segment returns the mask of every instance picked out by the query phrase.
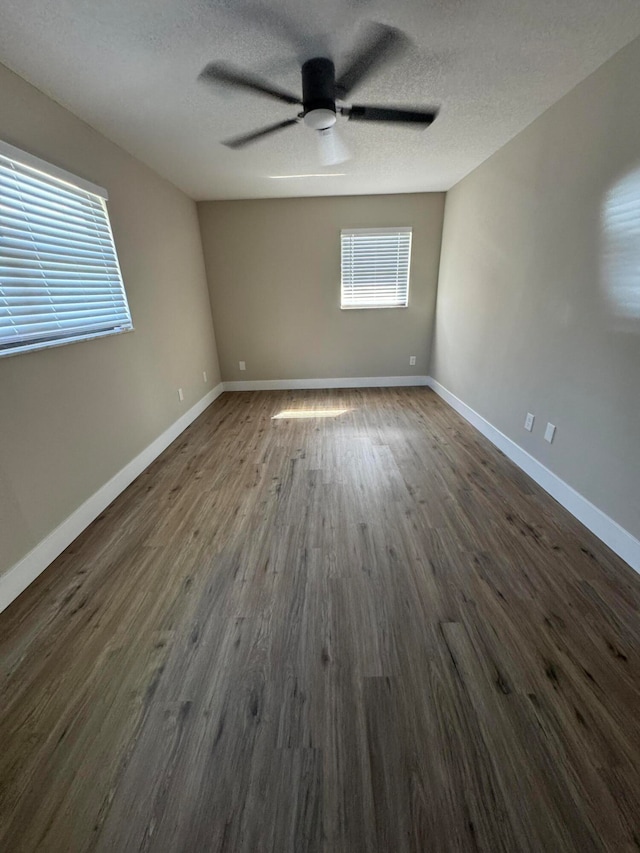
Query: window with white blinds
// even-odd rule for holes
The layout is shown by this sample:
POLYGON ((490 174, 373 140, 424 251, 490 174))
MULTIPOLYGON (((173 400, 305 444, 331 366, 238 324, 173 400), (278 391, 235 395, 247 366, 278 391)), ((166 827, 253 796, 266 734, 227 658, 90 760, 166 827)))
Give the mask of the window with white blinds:
POLYGON ((409 226, 394 228, 346 229, 341 231, 341 305, 342 309, 363 308, 408 307, 408 298, 412 230, 409 226))
POLYGON ((0 141, 0 357, 133 329, 106 207, 107 191, 0 141))

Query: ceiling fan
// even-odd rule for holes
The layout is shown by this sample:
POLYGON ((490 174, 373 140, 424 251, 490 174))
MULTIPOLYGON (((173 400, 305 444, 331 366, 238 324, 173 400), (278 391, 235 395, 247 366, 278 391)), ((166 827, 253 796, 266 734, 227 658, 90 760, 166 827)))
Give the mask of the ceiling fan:
POLYGON ((410 109, 395 107, 347 104, 344 100, 373 71, 396 56, 406 47, 408 40, 398 29, 380 24, 371 24, 364 38, 352 55, 345 68, 337 78, 333 61, 329 57, 317 56, 309 59, 302 64, 302 97, 273 85, 258 76, 235 69, 227 64, 212 62, 205 67, 199 76, 202 81, 247 90, 288 104, 301 106, 302 110, 296 116, 223 141, 227 147, 238 149, 301 122, 316 132, 319 145, 320 158, 323 165, 333 165, 345 161, 349 156, 334 127, 339 116, 355 121, 397 123, 417 127, 428 127, 439 113, 437 108, 410 109))

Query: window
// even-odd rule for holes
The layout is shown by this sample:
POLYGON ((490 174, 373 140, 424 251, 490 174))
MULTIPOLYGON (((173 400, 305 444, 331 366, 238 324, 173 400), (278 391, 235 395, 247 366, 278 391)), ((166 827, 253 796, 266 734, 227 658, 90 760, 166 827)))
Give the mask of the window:
POLYGON ((0 357, 133 329, 106 208, 107 192, 102 189, 0 141, 0 357))
POLYGON ((350 229, 341 231, 341 309, 367 308, 408 307, 409 276, 412 229, 408 227, 394 228, 350 229))

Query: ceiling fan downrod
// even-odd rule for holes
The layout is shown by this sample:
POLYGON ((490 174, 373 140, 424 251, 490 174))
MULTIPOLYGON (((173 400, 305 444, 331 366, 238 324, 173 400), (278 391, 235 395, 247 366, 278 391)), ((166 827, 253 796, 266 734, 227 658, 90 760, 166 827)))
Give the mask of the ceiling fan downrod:
POLYGON ((303 65, 302 71, 303 111, 301 115, 305 124, 315 130, 326 130, 336 124, 335 83, 335 69, 334 64, 330 59, 323 57, 318 57, 307 60, 303 65))

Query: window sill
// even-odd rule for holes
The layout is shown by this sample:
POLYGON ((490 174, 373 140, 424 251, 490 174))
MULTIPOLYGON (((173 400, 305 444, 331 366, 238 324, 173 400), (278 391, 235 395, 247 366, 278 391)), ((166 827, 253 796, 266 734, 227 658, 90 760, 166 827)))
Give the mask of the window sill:
POLYGON ((367 305, 349 306, 341 305, 339 309, 348 311, 355 310, 361 310, 384 309, 405 309, 409 307, 407 303, 407 305, 367 305))
POLYGON ((134 327, 132 327, 115 330, 109 330, 81 336, 55 341, 46 341, 33 345, 25 344, 14 348, 8 349, 0 350, 0 358, 15 356, 63 346, 76 343, 112 336, 119 335, 135 331, 134 327))

